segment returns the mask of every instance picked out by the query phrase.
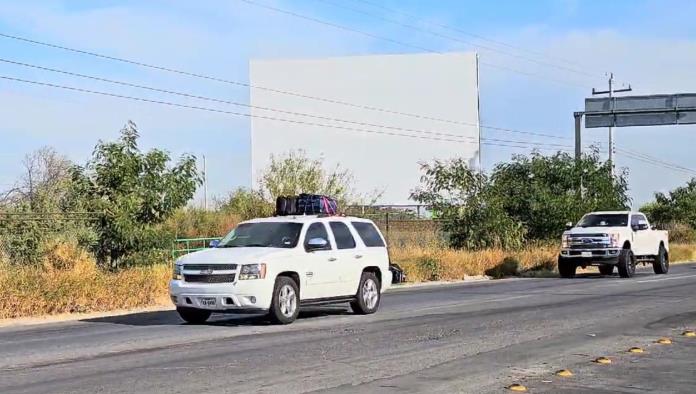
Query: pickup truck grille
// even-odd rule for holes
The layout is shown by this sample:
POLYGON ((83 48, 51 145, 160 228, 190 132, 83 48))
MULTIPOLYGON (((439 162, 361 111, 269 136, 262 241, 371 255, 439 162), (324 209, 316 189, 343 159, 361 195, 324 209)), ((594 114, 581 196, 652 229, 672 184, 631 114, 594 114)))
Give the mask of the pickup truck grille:
POLYGON ((235 274, 220 274, 216 275, 198 274, 184 274, 184 281, 192 283, 229 283, 234 282, 235 278, 235 274))
POLYGON ((610 247, 610 239, 608 234, 571 234, 569 238, 569 245, 570 249, 604 249, 610 247))
POLYGON ((211 271, 232 270, 237 270, 237 264, 184 264, 183 270, 190 271, 211 271))

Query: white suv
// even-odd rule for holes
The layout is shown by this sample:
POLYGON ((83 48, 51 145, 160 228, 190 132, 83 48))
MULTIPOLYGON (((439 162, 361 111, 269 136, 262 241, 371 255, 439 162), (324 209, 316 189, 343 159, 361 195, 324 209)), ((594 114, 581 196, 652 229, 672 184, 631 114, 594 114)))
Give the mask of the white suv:
POLYGON ((388 255, 385 240, 373 222, 361 218, 334 216, 286 216, 250 220, 241 223, 214 247, 183 256, 176 261, 169 287, 171 299, 181 317, 189 323, 204 323, 213 312, 230 313, 267 313, 275 323, 290 324, 298 317, 299 306, 350 302, 353 311, 360 314, 372 314, 378 309, 382 292, 392 284, 388 255))

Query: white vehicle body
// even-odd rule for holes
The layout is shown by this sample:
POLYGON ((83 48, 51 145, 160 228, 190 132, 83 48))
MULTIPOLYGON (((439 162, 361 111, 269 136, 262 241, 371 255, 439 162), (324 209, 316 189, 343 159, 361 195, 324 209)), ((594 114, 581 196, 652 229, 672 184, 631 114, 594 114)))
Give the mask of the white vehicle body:
MULTIPOLYGON (((280 247, 258 247, 254 246, 232 247, 215 247, 185 255, 175 262, 174 276, 169 285, 171 300, 179 308, 191 308, 216 312, 267 312, 271 310, 278 277, 287 277, 296 282, 300 305, 355 301, 364 271, 373 273, 379 286, 379 294, 391 286, 391 278, 386 242, 374 223, 368 220, 351 217, 329 216, 280 216, 252 220, 240 223, 237 229, 250 227, 254 224, 265 223, 269 226, 290 226, 300 232, 295 245, 283 238, 285 244, 280 247), (329 243, 319 249, 311 249, 308 244, 313 236, 307 232, 321 232, 322 227, 329 243), (373 245, 367 245, 363 234, 358 231, 356 226, 363 230, 372 227, 373 245)), ((225 242, 234 232, 220 242, 225 242)))
MULTIPOLYGON (((599 266, 609 272, 613 271, 613 266, 620 266, 620 274, 622 270, 621 264, 627 262, 635 267, 636 262, 651 262, 664 265, 665 262, 657 260, 664 258, 668 267, 669 244, 667 231, 655 230, 650 224, 646 216, 640 212, 620 211, 606 211, 586 214, 577 224, 563 233, 562 240, 562 246, 559 257, 559 272, 562 264, 580 266, 584 268, 591 265, 599 266), (634 259, 630 261, 624 259, 634 259)), ((656 273, 665 273, 667 268, 662 268, 665 272, 659 272, 656 265, 656 273)))

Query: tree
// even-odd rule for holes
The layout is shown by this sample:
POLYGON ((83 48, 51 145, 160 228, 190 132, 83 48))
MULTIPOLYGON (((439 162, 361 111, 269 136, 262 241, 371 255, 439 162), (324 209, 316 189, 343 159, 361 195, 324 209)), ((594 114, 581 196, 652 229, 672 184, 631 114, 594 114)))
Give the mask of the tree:
POLYGON ((692 178, 685 186, 678 187, 667 193, 656 193, 654 202, 646 205, 642 209, 654 223, 665 225, 672 223, 683 223, 689 225, 692 229, 696 229, 696 178, 692 178))
POLYGON ((583 156, 579 162, 572 156, 560 152, 550 156, 544 156, 536 152, 529 156, 515 155, 511 161, 496 165, 491 176, 493 194, 497 196, 507 214, 524 225, 527 230, 528 237, 532 239, 554 239, 559 237, 564 228, 564 224, 570 221, 577 221, 584 214, 591 211, 628 209, 630 202, 628 195, 627 174, 625 170, 612 178, 609 163, 600 161, 597 150, 583 156), (582 183, 582 196, 579 187, 582 183))
POLYGON ((455 159, 450 161, 437 161, 421 164, 421 168, 424 173, 421 178, 421 186, 412 192, 411 198, 430 207, 434 217, 441 222, 443 231, 448 235, 450 247, 476 249, 498 247, 508 249, 520 247, 524 239, 524 228, 506 213, 500 199, 494 193, 486 176, 472 171, 464 159, 455 159))
POLYGON ((100 214, 100 219, 96 226, 99 241, 94 251, 99 261, 114 268, 119 266, 124 256, 153 248, 168 248, 171 244, 171 237, 161 232, 157 225, 161 223, 177 209, 183 207, 193 196, 201 180, 196 168, 195 157, 190 155, 183 155, 176 165, 170 166, 170 158, 167 152, 157 149, 142 154, 137 143, 139 136, 136 124, 129 121, 121 131, 121 135, 117 142, 99 142, 95 148, 92 159, 83 167, 75 167, 73 173, 74 192, 86 202, 90 210, 100 214))
POLYGON ((270 202, 265 200, 261 192, 255 190, 251 190, 243 188, 239 188, 228 194, 226 199, 218 203, 220 211, 237 214, 241 220, 248 220, 253 218, 269 216, 273 214, 275 205, 270 202))
POLYGON ((338 165, 331 171, 325 171, 323 159, 309 159, 303 150, 298 151, 291 151, 281 156, 272 155, 269 166, 263 171, 260 180, 260 193, 267 201, 272 202, 280 195, 296 195, 302 193, 320 194, 332 196, 342 205, 352 203, 357 198, 354 194, 352 188, 354 180, 350 171, 342 168, 338 165))

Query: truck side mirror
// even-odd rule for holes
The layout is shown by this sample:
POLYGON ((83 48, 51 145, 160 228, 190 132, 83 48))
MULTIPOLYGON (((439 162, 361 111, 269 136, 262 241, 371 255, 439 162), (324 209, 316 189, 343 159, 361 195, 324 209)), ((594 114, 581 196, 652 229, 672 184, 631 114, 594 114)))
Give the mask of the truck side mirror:
POLYGON ((318 238, 313 238, 309 239, 306 246, 306 250, 309 252, 310 251, 321 250, 326 249, 328 245, 328 241, 327 240, 323 238, 317 237, 318 238))
POLYGON ((219 245, 220 241, 221 240, 211 240, 209 244, 210 249, 211 248, 215 248, 219 245))
POLYGON ((574 226, 572 222, 567 222, 565 226, 565 229, 568 230, 572 229, 574 226))

